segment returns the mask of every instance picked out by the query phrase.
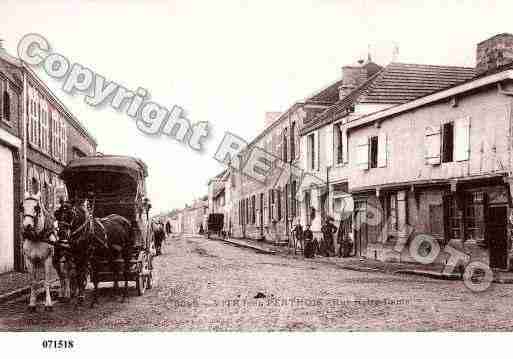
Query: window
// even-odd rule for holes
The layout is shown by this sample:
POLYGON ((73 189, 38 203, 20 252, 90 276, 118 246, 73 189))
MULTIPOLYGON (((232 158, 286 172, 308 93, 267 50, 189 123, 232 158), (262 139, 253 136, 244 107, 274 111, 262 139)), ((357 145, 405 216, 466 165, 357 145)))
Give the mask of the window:
POLYGON ((307 143, 308 149, 308 154, 307 159, 308 157, 308 163, 310 170, 315 170, 315 134, 313 133, 307 136, 308 145, 307 143))
POLYGON ((10 112, 11 114, 10 105, 10 97, 8 92, 6 91, 4 91, 3 96, 3 114, 4 120, 9 121, 10 121, 10 112))
POLYGON ((272 199, 272 189, 268 191, 268 222, 271 223, 273 217, 272 216, 272 204, 273 206, 272 199))
POLYGON ((292 122, 291 126, 290 135, 290 154, 291 160, 294 160, 296 156, 295 141, 296 122, 292 122))
POLYGON ((255 224, 256 222, 256 198, 254 194, 251 198, 251 220, 252 224, 255 224))
POLYGON ((470 239, 478 241, 484 239, 484 198, 485 194, 482 192, 475 192, 473 193, 469 193, 466 198, 465 215, 464 219, 465 223, 465 239, 470 239))
POLYGON ((447 231, 448 239, 462 239, 462 214, 457 205, 456 199, 453 195, 449 195, 444 197, 444 203, 446 207, 447 231))
POLYGON ((45 152, 49 152, 49 138, 48 117, 48 113, 44 107, 41 112, 41 117, 40 121, 41 125, 41 149, 45 152))
POLYGON ((242 202, 243 201, 239 200, 239 225, 242 225, 242 202))
POLYGON ((276 208, 275 203, 276 205, 275 198, 275 190, 271 189, 270 192, 270 202, 271 204, 270 209, 271 207, 270 214, 270 219, 273 220, 276 218, 276 208))
POLYGON ((372 136, 370 139, 370 168, 377 168, 378 162, 378 136, 372 136))
POLYGON ((278 189, 277 191, 276 189, 277 205, 277 219, 279 222, 282 218, 282 212, 281 214, 282 206, 282 191, 278 189))
POLYGON ((246 224, 250 224, 250 207, 249 198, 246 198, 245 201, 246 220, 246 224))
POLYGON ((296 209, 297 207, 296 196, 297 186, 297 182, 294 180, 291 185, 291 213, 292 217, 296 217, 297 215, 296 209))
POLYGON ((67 131, 66 122, 62 117, 61 120, 61 160, 63 164, 67 164, 67 131))
POLYGON ((442 162, 444 163, 453 161, 454 136, 454 122, 450 122, 443 125, 442 138, 442 162))
POLYGON ((335 124, 334 127, 335 155, 335 163, 338 164, 342 164, 343 162, 343 136, 342 131, 341 124, 335 124))

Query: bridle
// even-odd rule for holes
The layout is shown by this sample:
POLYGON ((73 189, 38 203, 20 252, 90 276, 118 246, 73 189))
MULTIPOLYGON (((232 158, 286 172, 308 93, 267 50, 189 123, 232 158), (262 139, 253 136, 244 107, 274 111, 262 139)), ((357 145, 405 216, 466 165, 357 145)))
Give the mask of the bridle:
POLYGON ((34 209, 35 213, 36 214, 29 214, 24 212, 24 208, 23 205, 21 209, 23 212, 22 214, 23 218, 27 217, 32 219, 34 223, 33 228, 37 228, 39 224, 39 220, 41 216, 42 212, 41 204, 39 199, 35 197, 28 197, 24 199, 26 200, 31 200, 36 201, 36 205, 34 209))
POLYGON ((85 219, 85 221, 75 229, 73 231, 73 227, 79 216, 78 211, 74 206, 71 206, 71 220, 69 223, 63 220, 59 220, 58 223, 59 228, 63 227, 69 231, 70 231, 69 238, 70 239, 76 238, 78 236, 83 234, 86 230, 87 225, 91 222, 87 219, 85 219))
POLYGON ((87 217, 84 212, 84 217, 86 217, 83 223, 73 230, 73 226, 77 224, 75 223, 79 216, 77 208, 75 206, 71 206, 71 220, 69 223, 65 221, 58 221, 59 228, 62 226, 66 228, 69 232, 70 230, 69 237, 70 242, 73 242, 73 239, 77 238, 82 237, 88 233, 93 235, 94 238, 103 246, 107 247, 106 242, 98 238, 94 235, 93 226, 94 228, 93 222, 98 223, 104 232, 105 234, 105 230, 102 224, 95 220, 91 213, 87 217))

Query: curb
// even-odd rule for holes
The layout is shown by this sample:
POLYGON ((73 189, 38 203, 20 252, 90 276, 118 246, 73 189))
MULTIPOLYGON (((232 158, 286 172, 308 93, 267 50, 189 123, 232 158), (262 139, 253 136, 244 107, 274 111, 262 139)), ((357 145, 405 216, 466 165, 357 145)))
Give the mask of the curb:
POLYGON ((401 269, 391 272, 394 274, 406 274, 422 276, 441 280, 461 280, 462 276, 459 274, 446 274, 434 271, 421 270, 409 269, 401 269))
MULTIPOLYGON (((462 275, 453 273, 449 274, 445 274, 440 272, 420 269, 403 269, 389 270, 382 268, 378 268, 359 266, 351 266, 325 261, 320 261, 323 263, 332 264, 341 269, 362 272, 370 272, 374 273, 378 272, 386 274, 400 275, 401 274, 421 276, 439 280, 455 281, 462 280, 462 275)), ((273 255, 282 252, 268 250, 248 244, 239 243, 218 237, 211 237, 210 240, 218 240, 237 247, 251 249, 259 253, 266 254, 271 254, 273 255)), ((513 278, 502 278, 494 278, 493 282, 503 284, 513 284, 513 278)))
POLYGON ((212 237, 209 239, 214 240, 219 240, 225 243, 230 244, 234 246, 242 248, 251 249, 259 253, 264 254, 268 254, 273 255, 277 253, 277 251, 268 250, 263 248, 246 244, 235 242, 222 238, 214 238, 212 237))
MULTIPOLYGON (((4 303, 10 301, 14 299, 22 296, 27 295, 30 293, 30 286, 26 286, 0 295, 0 303, 4 303)), ((50 282, 50 288, 54 287, 55 285, 59 283, 59 279, 56 279, 50 282)), ((43 286, 37 290, 37 295, 41 294, 44 290, 43 286)))

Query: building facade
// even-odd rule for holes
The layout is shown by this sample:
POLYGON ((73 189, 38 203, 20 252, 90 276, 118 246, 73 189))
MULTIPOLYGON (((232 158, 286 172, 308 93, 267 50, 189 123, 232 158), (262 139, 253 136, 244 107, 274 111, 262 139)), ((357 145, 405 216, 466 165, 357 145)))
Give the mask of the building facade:
MULTIPOLYGON (((468 260, 487 263, 493 268, 510 269, 513 256, 511 243, 512 189, 513 67, 512 60, 509 56, 513 50, 513 34, 500 34, 478 44, 475 75, 470 79, 420 98, 358 119, 348 125, 349 158, 354 158, 349 167, 349 189, 355 200, 354 227, 355 242, 359 255, 385 260, 412 260, 407 246, 399 245, 409 243, 415 234, 427 234, 436 240, 442 248, 449 246, 468 255, 468 260)), ((444 264, 448 257, 446 253, 435 258, 444 264)))
POLYGON ((269 172, 264 182, 244 174, 242 170, 234 168, 230 170, 230 177, 226 185, 230 192, 231 214, 232 228, 231 233, 234 237, 249 238, 277 243, 287 243, 294 221, 299 215, 299 210, 295 196, 298 180, 298 174, 291 170, 291 166, 298 166, 300 156, 299 133, 305 113, 303 109, 303 103, 296 103, 283 113, 270 113, 266 119, 266 128, 239 155, 240 159, 239 163, 243 163, 254 149, 258 149, 270 155, 272 164, 269 172))
MULTIPOLYGON (((302 203, 308 216, 303 218, 303 222, 311 224, 314 236, 320 239, 323 219, 330 215, 341 226, 349 229, 352 225, 354 206, 353 198, 349 192, 349 180, 350 166, 358 159, 350 155, 347 130, 350 124, 362 117, 412 100, 421 96, 471 78, 476 75, 473 68, 449 66, 437 66, 414 64, 392 63, 383 68, 369 60, 358 65, 346 66, 342 67, 342 79, 339 88, 339 100, 304 124, 302 131, 302 142, 304 149, 303 167, 308 175, 301 185, 302 197, 307 199, 302 203)), ((381 165, 378 161, 383 161, 383 153, 374 151, 375 148, 384 149, 386 145, 384 138, 378 138, 380 143, 373 143, 373 153, 377 159, 375 165, 381 165)))
POLYGON ((23 193, 22 178, 23 125, 22 118, 22 112, 23 84, 21 72, 11 63, 12 59, 0 45, 0 168, 0 192, 2 196, 0 203, 0 273, 11 271, 20 267, 22 262, 21 251, 20 228, 21 224, 18 210, 23 193))
POLYGON ((59 178, 60 173, 69 160, 78 157, 95 155, 97 143, 94 139, 73 115, 53 94, 41 80, 28 68, 24 68, 25 80, 25 88, 26 144, 26 188, 29 193, 41 192, 43 201, 48 210, 54 210, 60 196, 66 196, 64 184, 59 178))
POLYGON ((97 143, 84 127, 59 100, 34 72, 18 59, 9 55, 5 50, 0 48, 0 74, 2 90, 2 118, 0 128, 20 141, 18 149, 11 145, 11 150, 2 152, 2 164, 10 178, 2 178, 3 187, 2 192, 7 196, 6 207, 2 213, 14 213, 8 222, 14 225, 4 227, 6 239, 2 239, 2 243, 11 243, 2 253, 14 253, 9 258, 0 260, 6 264, 0 264, 0 272, 10 270, 24 270, 22 251, 22 243, 19 230, 20 222, 18 207, 21 202, 24 192, 41 193, 43 203, 48 210, 53 211, 59 198, 67 195, 63 183, 58 176, 68 161, 75 157, 95 154, 97 143), (12 186, 6 184, 13 182, 12 186))

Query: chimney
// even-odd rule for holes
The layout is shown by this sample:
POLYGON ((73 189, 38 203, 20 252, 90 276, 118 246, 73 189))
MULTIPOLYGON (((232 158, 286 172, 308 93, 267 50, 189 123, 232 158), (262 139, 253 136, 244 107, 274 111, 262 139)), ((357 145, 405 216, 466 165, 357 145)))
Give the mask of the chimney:
POLYGON ((283 113, 279 112, 266 112, 265 115, 264 125, 265 127, 263 128, 266 128, 276 121, 280 116, 283 113))
POLYGON ((368 79, 368 75, 366 65, 356 65, 346 66, 342 67, 342 84, 339 88, 339 99, 341 99, 348 95, 349 93, 362 84, 368 79))
POLYGON ((513 35, 508 33, 501 33, 481 42, 477 45, 476 58, 476 73, 481 74, 493 70, 499 67, 513 62, 513 35))

